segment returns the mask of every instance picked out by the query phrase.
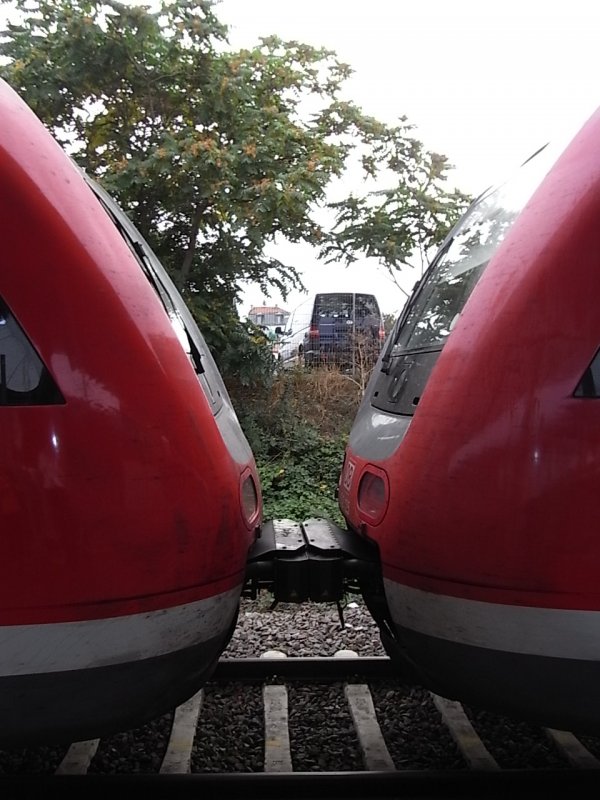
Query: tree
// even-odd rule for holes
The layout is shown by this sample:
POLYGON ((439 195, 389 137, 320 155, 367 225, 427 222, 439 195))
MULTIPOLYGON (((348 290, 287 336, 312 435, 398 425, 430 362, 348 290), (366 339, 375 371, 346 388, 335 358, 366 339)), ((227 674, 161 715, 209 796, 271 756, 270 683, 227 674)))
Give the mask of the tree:
MULTIPOLYGON (((372 176, 389 169, 419 202, 413 187, 415 172, 431 166, 419 143, 409 137, 407 125, 390 128, 367 116, 340 95, 351 70, 329 51, 272 37, 263 39, 253 50, 228 51, 225 28, 216 18, 213 0, 163 0, 156 11, 111 0, 14 0, 21 18, 0 35, 1 74, 22 96, 76 161, 117 198, 170 272, 221 362, 229 334, 238 323, 235 302, 244 281, 257 282, 265 294, 275 287, 284 295, 293 288, 304 288, 297 268, 267 256, 264 248, 278 237, 320 245, 326 258, 338 252, 348 259, 365 247, 370 222, 366 221, 364 198, 337 203, 339 233, 323 230, 316 210, 327 205, 326 192, 332 179, 341 176, 351 153, 360 151, 364 172, 372 176)), ((442 235, 441 227, 457 214, 457 196, 436 194, 437 183, 432 179, 422 207, 412 206, 413 224, 402 229, 400 249, 442 235)), ((381 224, 391 229, 398 220, 386 206, 381 224)), ((394 267, 382 243, 371 248, 394 267)), ((440 162, 436 180, 442 177, 446 164, 440 162)))

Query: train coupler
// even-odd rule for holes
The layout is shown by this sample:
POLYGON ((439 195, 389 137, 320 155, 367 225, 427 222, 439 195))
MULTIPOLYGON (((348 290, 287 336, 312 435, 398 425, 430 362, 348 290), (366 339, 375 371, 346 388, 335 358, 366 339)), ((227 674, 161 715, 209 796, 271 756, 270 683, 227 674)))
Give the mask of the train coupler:
POLYGON ((271 520, 263 524, 260 534, 250 551, 247 562, 246 580, 243 596, 255 599, 261 589, 273 593, 274 602, 301 603, 306 601, 317 602, 339 602, 348 592, 361 592, 366 585, 381 582, 381 571, 377 548, 367 540, 350 531, 341 528, 331 520, 320 518, 311 518, 300 523, 286 519, 271 520))

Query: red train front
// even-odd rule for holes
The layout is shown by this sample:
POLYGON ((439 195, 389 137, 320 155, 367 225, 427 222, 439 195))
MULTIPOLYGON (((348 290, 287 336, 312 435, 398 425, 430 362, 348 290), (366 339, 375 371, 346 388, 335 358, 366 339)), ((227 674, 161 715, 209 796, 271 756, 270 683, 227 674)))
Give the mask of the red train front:
POLYGON ((88 738, 137 725, 170 709, 196 691, 210 674, 235 625, 247 554, 261 520, 261 493, 254 460, 214 362, 192 318, 160 263, 118 207, 78 170, 37 119, 5 83, 0 83, 0 142, 2 261, 0 272, 0 507, 2 534, 0 578, 0 743, 8 745, 88 738))
POLYGON ((376 542, 381 556, 385 597, 367 596, 388 647, 404 675, 445 696, 559 728, 598 733, 600 729, 600 359, 600 148, 600 113, 595 114, 562 152, 546 148, 523 165, 512 180, 480 197, 449 236, 404 310, 387 342, 351 432, 339 488, 340 506, 350 528, 376 542))

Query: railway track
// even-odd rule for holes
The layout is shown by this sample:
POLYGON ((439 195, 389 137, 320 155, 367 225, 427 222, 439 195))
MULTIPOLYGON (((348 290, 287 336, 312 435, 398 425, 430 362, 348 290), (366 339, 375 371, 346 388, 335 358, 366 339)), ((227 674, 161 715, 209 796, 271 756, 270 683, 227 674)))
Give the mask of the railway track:
POLYGON ((259 658, 221 659, 210 684, 161 721, 166 741, 155 743, 160 756, 153 767, 131 767, 131 772, 102 772, 98 764, 102 751, 112 744, 99 740, 76 742, 64 750, 57 764, 38 774, 5 774, 0 777, 0 789, 4 798, 43 797, 130 797, 133 791, 142 791, 145 798, 237 797, 346 798, 416 798, 547 797, 551 791, 568 791, 572 797, 600 784, 600 742, 579 738, 568 732, 541 728, 538 743, 532 743, 536 757, 526 756, 523 762, 507 759, 505 744, 500 749, 488 732, 480 732, 477 715, 457 703, 424 691, 405 706, 397 702, 403 690, 395 684, 387 657, 358 657, 353 651, 339 651, 335 657, 289 658, 274 650, 259 658), (262 719, 251 734, 230 742, 232 756, 249 748, 255 750, 254 762, 238 761, 230 771, 216 771, 211 764, 211 709, 218 705, 221 720, 247 713, 257 718, 256 705, 245 698, 260 698, 262 719), (333 739, 328 723, 327 700, 319 710, 318 688, 333 686, 343 699, 350 726, 337 735, 351 751, 342 757, 352 768, 327 769, 326 747, 333 739), (306 695, 299 688, 317 693, 315 716, 322 740, 306 745, 309 734, 294 730, 294 703, 304 703, 306 695), (380 726, 378 708, 385 701, 398 704, 397 727, 380 726), (410 751, 420 738, 427 741, 429 752, 418 757, 410 751), (223 710, 225 687, 236 687, 229 697, 233 707, 223 710), (420 718, 420 728, 410 715, 420 718))

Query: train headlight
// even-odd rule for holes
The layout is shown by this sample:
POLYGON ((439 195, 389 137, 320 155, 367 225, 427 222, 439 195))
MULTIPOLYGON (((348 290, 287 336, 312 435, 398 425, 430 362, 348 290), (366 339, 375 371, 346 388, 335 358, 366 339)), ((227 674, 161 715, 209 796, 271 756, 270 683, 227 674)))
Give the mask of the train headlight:
POLYGON ((361 514, 368 522, 375 525, 379 524, 383 519, 387 510, 389 497, 388 482, 386 473, 370 466, 362 473, 358 489, 358 507, 361 514))
POLYGON ((240 493, 241 499, 241 508, 245 523, 250 527, 255 522, 259 508, 259 503, 258 492, 254 478, 251 472, 245 472, 242 478, 240 493))

